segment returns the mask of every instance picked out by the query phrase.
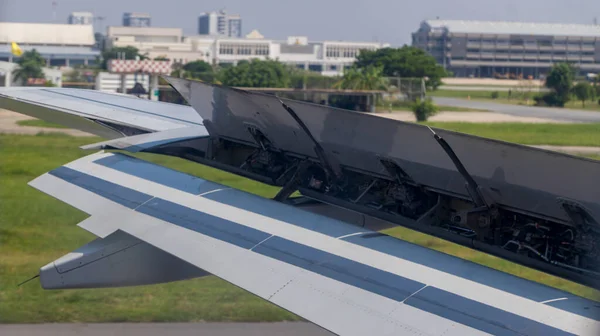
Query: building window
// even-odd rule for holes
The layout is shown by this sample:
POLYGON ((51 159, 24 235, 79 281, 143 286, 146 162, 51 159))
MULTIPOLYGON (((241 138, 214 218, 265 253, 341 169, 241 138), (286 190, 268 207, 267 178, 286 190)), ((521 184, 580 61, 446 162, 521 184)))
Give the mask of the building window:
POLYGON ((232 45, 220 45, 219 48, 219 54, 227 55, 231 55, 234 54, 234 49, 232 45))
POLYGON ((524 40, 522 39, 511 39, 510 41, 510 45, 513 46, 523 46, 524 44, 524 40))
POLYGON ((325 52, 325 57, 337 57, 352 58, 356 58, 359 54, 361 49, 373 50, 376 48, 370 47, 365 48, 361 47, 349 46, 327 46, 325 52))
POLYGON ((255 54, 258 55, 269 55, 269 46, 267 45, 257 45, 255 48, 255 54))
POLYGON ((538 46, 544 46, 544 47, 548 46, 552 46, 552 40, 538 40, 537 43, 538 46))
POLYGON ((240 55, 250 55, 252 51, 251 47, 249 46, 238 46, 237 50, 237 54, 240 55))

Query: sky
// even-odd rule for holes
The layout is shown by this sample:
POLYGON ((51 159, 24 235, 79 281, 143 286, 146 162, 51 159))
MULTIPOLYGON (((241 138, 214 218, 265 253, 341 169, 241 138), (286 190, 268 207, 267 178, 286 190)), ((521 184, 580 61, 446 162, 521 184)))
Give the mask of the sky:
POLYGON ((197 16, 203 12, 225 9, 231 14, 240 14, 242 18, 243 35, 255 29, 269 39, 284 39, 288 36, 308 36, 310 41, 329 40, 373 41, 385 42, 397 46, 411 43, 411 33, 415 31, 422 20, 439 18, 444 19, 518 21, 536 22, 592 24, 595 17, 600 21, 600 0, 384 0, 295 0, 140 0, 0 0, 0 21, 53 23, 66 23, 70 13, 74 11, 91 11, 97 16, 104 16, 103 28, 109 25, 121 25, 123 11, 148 12, 152 17, 152 27, 181 27, 186 35, 195 35, 197 30, 197 16), (54 12, 52 2, 57 2, 54 12))

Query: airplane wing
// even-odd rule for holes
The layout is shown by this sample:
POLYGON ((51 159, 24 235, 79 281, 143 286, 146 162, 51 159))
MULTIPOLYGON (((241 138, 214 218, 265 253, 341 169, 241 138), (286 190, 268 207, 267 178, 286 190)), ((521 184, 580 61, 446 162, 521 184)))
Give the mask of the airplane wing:
MULTIPOLYGON (((140 281, 148 282, 162 274, 171 274, 170 280, 183 279, 208 273, 215 275, 339 335, 484 335, 596 335, 600 329, 599 304, 567 293, 356 226, 194 177, 121 154, 100 152, 72 162, 41 176, 29 184, 91 215, 80 226, 109 242, 104 249, 82 249, 88 253, 68 255, 42 268, 40 278, 44 288, 73 288, 95 286, 110 273, 110 264, 117 264, 126 269, 137 260, 146 260, 147 264, 134 266, 140 281), (112 251, 122 251, 137 241, 145 243, 141 248, 154 250, 153 265, 133 250, 124 262, 112 251), (172 257, 197 268, 201 274, 196 274, 187 267, 174 267, 172 257), (99 263, 110 256, 114 260, 99 263)), ((135 279, 110 279, 112 285, 135 285, 135 279)))
POLYGON ((202 126, 202 118, 191 107, 146 100, 127 95, 80 89, 56 88, 10 87, 0 89, 0 106, 7 109, 47 121, 57 123, 110 139, 140 134, 194 126, 202 126))
POLYGON ((166 79, 193 107, 147 101, 119 95, 72 89, 13 88, 0 90, 0 107, 97 134, 109 140, 85 148, 159 153, 188 159, 283 188, 274 200, 264 199, 121 154, 97 153, 65 165, 32 181, 31 185, 91 215, 78 225, 98 236, 97 240, 39 270, 44 288, 73 288, 135 285, 187 279, 211 273, 340 335, 387 334, 461 335, 466 334, 534 335, 559 334, 597 335, 600 328, 600 304, 567 293, 383 235, 369 228, 402 225, 587 285, 598 288, 598 214, 600 210, 600 195, 590 182, 600 179, 599 162, 512 144, 300 102, 235 89, 172 78, 166 79), (288 197, 296 190, 305 196, 297 201, 288 197))

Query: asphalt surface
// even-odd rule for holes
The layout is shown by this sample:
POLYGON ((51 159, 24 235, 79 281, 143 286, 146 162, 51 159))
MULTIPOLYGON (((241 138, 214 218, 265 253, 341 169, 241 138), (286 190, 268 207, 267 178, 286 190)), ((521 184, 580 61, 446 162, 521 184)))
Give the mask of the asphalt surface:
POLYGON ((496 103, 482 101, 440 97, 433 97, 434 102, 439 105, 445 105, 477 109, 489 110, 495 112, 514 116, 540 118, 551 119, 559 121, 574 122, 583 122, 587 123, 596 122, 600 122, 600 112, 589 111, 573 109, 563 109, 543 107, 535 107, 496 103))
POLYGON ((312 324, 304 322, 279 322, 275 323, 116 323, 94 324, 40 324, 0 325, 0 336, 36 336, 40 335, 47 336, 114 336, 118 335, 145 336, 186 336, 190 335, 199 336, 205 335, 216 336, 276 336, 333 336, 333 334, 312 324))

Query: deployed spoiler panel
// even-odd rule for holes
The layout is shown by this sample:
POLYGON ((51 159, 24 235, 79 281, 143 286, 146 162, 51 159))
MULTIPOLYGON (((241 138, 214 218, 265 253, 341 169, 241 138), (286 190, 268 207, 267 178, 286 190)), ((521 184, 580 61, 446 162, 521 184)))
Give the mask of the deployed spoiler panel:
MULTIPOLYGON (((283 187, 274 199, 284 202, 296 190, 306 197, 401 225, 600 289, 600 191, 594 184, 600 180, 600 162, 530 147, 443 130, 434 130, 429 127, 321 105, 285 99, 270 95, 175 78, 166 79, 194 108, 202 118, 210 137, 206 158, 195 160, 256 180, 283 187)), ((167 153, 167 149, 161 148, 154 151, 167 153)))
MULTIPOLYGON (((202 117, 213 135, 251 144, 253 140, 248 130, 249 125, 257 126, 278 150, 316 159, 315 145, 299 124, 281 104, 287 105, 298 117, 325 152, 328 159, 348 168, 379 176, 387 174, 381 162, 381 158, 393 161, 418 184, 469 199, 470 195, 465 187, 465 181, 444 149, 437 143, 429 129, 425 126, 314 104, 278 98, 273 96, 174 78, 167 78, 170 84, 183 95, 202 117)), ((600 190, 594 186, 594 181, 600 181, 600 162, 530 147, 443 130, 434 131, 445 138, 468 171, 482 188, 487 189, 497 204, 565 222, 571 220, 557 200, 559 197, 575 201, 585 207, 593 218, 600 218, 600 190)))

